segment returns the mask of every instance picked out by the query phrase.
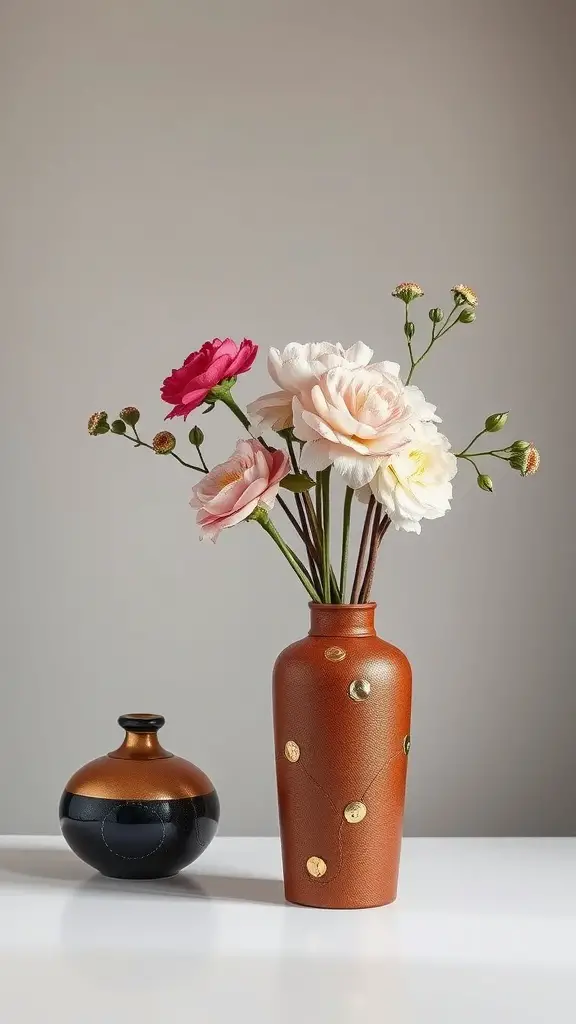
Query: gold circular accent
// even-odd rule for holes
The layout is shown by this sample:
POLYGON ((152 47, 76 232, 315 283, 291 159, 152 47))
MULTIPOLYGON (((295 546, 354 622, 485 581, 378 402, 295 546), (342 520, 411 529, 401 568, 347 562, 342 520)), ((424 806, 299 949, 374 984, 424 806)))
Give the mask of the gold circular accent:
POLYGON ((346 656, 346 651, 341 648, 336 646, 333 646, 326 649, 324 653, 325 658, 330 661, 335 662, 339 662, 343 660, 346 656))
POLYGON ((297 762, 300 757, 300 749, 298 744, 293 740, 288 740, 285 745, 284 752, 285 756, 287 760, 293 763, 297 762))
POLYGON ((315 856, 311 856, 307 861, 306 865, 308 873, 315 878, 320 878, 327 872, 327 864, 322 858, 315 856))
POLYGON ((351 699, 358 702, 366 700, 369 696, 371 688, 370 684, 367 680, 361 679, 351 681, 349 688, 349 695, 351 699))
POLYGON ((360 801, 353 801, 344 808, 344 818, 350 823, 359 823, 365 818, 367 811, 365 804, 360 801))
POLYGON ((404 737, 403 744, 403 749, 405 754, 408 755, 411 745, 411 738, 409 734, 404 737))

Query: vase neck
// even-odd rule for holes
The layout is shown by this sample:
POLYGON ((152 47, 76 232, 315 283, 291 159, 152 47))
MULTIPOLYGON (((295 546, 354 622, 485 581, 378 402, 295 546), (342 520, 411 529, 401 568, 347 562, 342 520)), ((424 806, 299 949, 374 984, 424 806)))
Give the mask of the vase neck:
POLYGON ((311 621, 310 636, 329 636, 333 637, 354 636, 375 636, 374 617, 377 603, 372 602, 367 604, 347 605, 310 604, 311 621))
POLYGON ((156 731, 145 731, 138 729, 133 731, 127 727, 124 740, 120 747, 109 753, 109 757, 125 760, 150 760, 168 758, 174 755, 161 746, 156 731))

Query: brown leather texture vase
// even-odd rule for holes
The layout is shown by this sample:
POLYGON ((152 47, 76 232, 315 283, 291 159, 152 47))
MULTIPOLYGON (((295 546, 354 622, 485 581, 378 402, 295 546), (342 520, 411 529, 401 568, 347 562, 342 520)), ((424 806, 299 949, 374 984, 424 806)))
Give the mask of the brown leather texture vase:
POLYGON ((311 605, 310 635, 283 650, 274 666, 273 697, 276 764, 285 891, 286 899, 297 904, 329 909, 356 909, 390 904, 396 897, 401 842, 408 752, 410 747, 411 667, 404 653, 377 636, 374 627, 375 603, 360 605, 311 605))

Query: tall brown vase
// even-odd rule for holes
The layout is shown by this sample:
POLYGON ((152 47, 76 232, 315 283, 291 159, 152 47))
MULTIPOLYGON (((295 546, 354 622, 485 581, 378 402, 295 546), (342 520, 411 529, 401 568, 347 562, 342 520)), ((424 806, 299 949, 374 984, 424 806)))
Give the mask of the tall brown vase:
POLYGON ((276 763, 285 892, 288 902, 329 909, 349 909, 379 906, 392 902, 396 896, 403 819, 407 758, 410 745, 411 667, 403 652, 377 637, 374 626, 375 603, 363 605, 311 605, 311 628, 308 637, 289 646, 279 656, 274 667, 273 692, 276 763))

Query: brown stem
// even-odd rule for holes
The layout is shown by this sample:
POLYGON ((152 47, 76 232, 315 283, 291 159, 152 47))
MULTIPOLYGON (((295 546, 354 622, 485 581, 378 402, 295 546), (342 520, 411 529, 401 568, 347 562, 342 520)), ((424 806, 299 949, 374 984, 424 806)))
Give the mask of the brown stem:
POLYGON ((390 522, 386 514, 382 520, 380 518, 383 510, 381 505, 377 505, 374 521, 371 540, 370 550, 366 572, 360 594, 360 603, 367 603, 370 598, 370 594, 374 578, 380 544, 383 536, 390 522))
MULTIPOLYGON (((295 492, 295 500, 300 522, 311 574, 318 589, 320 585, 320 550, 312 528, 312 523, 307 518, 302 494, 295 492)), ((292 467, 295 474, 300 474, 300 469, 294 445, 291 437, 288 432, 285 437, 292 467)))
POLYGON ((351 605, 358 603, 361 576, 364 569, 367 547, 370 534, 370 528, 372 517, 376 503, 375 496, 371 495, 369 500, 363 527, 356 566, 350 601, 351 605))

